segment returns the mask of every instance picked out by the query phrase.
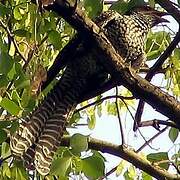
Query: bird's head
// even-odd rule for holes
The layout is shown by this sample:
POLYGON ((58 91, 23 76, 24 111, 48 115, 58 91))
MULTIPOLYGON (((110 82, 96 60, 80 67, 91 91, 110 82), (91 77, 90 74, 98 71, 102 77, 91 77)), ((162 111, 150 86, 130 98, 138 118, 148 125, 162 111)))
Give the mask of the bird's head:
POLYGON ((166 19, 162 17, 169 14, 165 12, 158 11, 148 6, 143 6, 141 7, 137 7, 134 9, 133 10, 134 13, 136 13, 143 18, 143 21, 144 19, 147 23, 148 25, 149 23, 150 28, 160 23, 165 22, 170 22, 166 19))

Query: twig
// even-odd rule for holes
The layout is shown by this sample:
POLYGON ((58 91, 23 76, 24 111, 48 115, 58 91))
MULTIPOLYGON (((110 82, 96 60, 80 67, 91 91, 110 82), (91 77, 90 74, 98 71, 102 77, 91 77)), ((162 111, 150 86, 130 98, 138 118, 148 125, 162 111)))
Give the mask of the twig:
POLYGON ((116 166, 109 171, 103 176, 98 179, 98 180, 102 180, 106 178, 110 175, 115 172, 118 166, 116 166))
POLYGON ((139 148, 136 150, 137 153, 141 151, 142 149, 148 145, 156 138, 164 132, 165 132, 168 127, 166 127, 161 130, 147 141, 139 148))
POLYGON ((161 120, 155 119, 152 120, 144 121, 139 124, 139 127, 153 126, 156 130, 159 130, 160 126, 160 125, 164 125, 172 127, 177 128, 176 124, 173 122, 161 120))
POLYGON ((118 118, 120 131, 122 144, 123 146, 125 143, 124 135, 123 128, 120 115, 118 101, 118 88, 116 85, 116 99, 115 103, 117 111, 118 118))
POLYGON ((91 106, 101 103, 106 100, 108 99, 117 98, 122 99, 120 100, 124 99, 122 100, 126 99, 124 100, 130 100, 135 99, 131 96, 132 97, 118 96, 120 95, 115 96, 117 95, 113 95, 111 96, 107 96, 93 102, 80 108, 76 109, 74 113, 80 112, 81 111, 91 106))
POLYGON ((171 162, 172 165, 176 170, 179 175, 180 173, 179 165, 177 165, 173 162, 171 162))

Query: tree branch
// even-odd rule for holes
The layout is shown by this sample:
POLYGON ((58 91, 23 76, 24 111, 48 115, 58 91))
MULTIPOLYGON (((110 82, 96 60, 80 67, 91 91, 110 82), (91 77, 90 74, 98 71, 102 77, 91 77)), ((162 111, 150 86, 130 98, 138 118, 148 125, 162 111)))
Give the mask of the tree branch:
POLYGON ((160 127, 160 125, 164 125, 172 127, 177 128, 176 124, 174 122, 161 120, 155 119, 154 120, 150 120, 141 122, 139 125, 139 127, 152 126, 157 130, 161 130, 159 129, 160 127))
MULTIPOLYGON (((142 157, 132 150, 122 145, 121 146, 113 144, 109 142, 104 141, 93 138, 89 138, 88 142, 89 148, 95 150, 100 151, 103 153, 108 153, 117 156, 126 160, 131 163, 138 168, 144 171, 154 177, 158 179, 164 180, 167 179, 179 179, 180 177, 180 176, 171 174, 166 171, 165 169, 161 169, 159 166, 155 166, 153 165, 148 161, 142 158, 142 157)), ((70 142, 70 138, 69 136, 67 137, 63 137, 62 139, 61 146, 69 146, 70 142)))

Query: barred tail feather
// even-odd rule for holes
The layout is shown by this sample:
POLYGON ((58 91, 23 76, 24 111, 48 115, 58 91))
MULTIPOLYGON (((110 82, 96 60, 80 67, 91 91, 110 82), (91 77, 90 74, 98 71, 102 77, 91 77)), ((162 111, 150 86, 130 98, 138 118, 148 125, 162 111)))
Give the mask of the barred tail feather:
POLYGON ((30 117, 25 119, 25 120, 22 124, 21 123, 19 128, 14 135, 11 136, 10 146, 12 153, 15 157, 21 157, 23 160, 23 155, 28 149, 31 145, 35 143, 35 142, 38 138, 43 130, 44 127, 46 122, 50 117, 53 113, 57 105, 61 100, 63 96, 63 92, 66 92, 66 89, 69 89, 71 84, 70 85, 69 80, 72 75, 70 71, 66 70, 66 72, 63 76, 65 77, 61 79, 48 95, 40 106, 32 113, 30 117))
POLYGON ((61 102, 52 116, 46 123, 43 133, 40 138, 37 144, 37 146, 35 152, 35 165, 36 169, 39 173, 43 175, 47 175, 48 174, 50 170, 50 166, 55 152, 60 144, 61 138, 65 129, 65 128, 69 114, 72 110, 75 104, 72 101, 74 99, 72 96, 71 101, 71 103, 69 100, 68 106, 62 103, 61 102))

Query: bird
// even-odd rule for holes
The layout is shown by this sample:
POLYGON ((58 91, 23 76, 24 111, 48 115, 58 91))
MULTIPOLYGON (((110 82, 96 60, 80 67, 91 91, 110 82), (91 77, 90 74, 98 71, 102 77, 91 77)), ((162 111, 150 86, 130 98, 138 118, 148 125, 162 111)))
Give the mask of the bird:
MULTIPOLYGON (((88 89, 92 84, 98 86, 99 83, 103 83, 108 80, 108 73, 104 68, 103 64, 99 63, 96 49, 90 46, 87 46, 83 39, 78 46, 72 61, 69 61, 61 78, 38 107, 27 117, 22 122, 16 132, 10 138, 10 146, 13 156, 18 159, 22 159, 26 165, 32 163, 35 168, 40 174, 45 176, 49 173, 53 157, 57 149, 60 145, 61 139, 66 128, 68 121, 77 105, 78 101, 83 93, 88 91, 88 89), (104 77, 99 79, 98 77, 104 77)), ((144 6, 140 7, 136 7, 125 14, 121 14, 113 10, 109 10, 99 15, 94 21, 102 30, 116 51, 123 58, 125 63, 129 63, 133 69, 138 70, 146 60, 145 49, 144 45, 146 41, 148 33, 152 27, 162 22, 166 22, 168 21, 162 17, 167 13, 158 11, 148 6, 144 6)))

